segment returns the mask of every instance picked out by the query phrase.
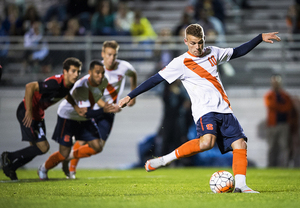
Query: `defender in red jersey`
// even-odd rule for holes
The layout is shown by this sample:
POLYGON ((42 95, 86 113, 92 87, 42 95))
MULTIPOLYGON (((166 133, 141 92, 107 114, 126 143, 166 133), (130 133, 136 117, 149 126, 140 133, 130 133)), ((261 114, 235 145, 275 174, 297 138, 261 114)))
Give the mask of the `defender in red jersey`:
POLYGON ((41 82, 37 82, 37 81, 26 84, 25 95, 17 110, 17 117, 20 124, 22 136, 22 141, 28 141, 31 146, 12 152, 3 152, 1 155, 1 164, 4 174, 12 180, 18 180, 16 173, 17 169, 29 162, 38 155, 45 154, 49 149, 49 144, 46 137, 46 130, 44 116, 44 111, 50 106, 62 99, 65 98, 72 104, 78 114, 83 115, 85 112, 76 105, 69 92, 78 78, 80 73, 82 64, 81 61, 76 58, 67 58, 63 63, 63 74, 52 76, 41 82))

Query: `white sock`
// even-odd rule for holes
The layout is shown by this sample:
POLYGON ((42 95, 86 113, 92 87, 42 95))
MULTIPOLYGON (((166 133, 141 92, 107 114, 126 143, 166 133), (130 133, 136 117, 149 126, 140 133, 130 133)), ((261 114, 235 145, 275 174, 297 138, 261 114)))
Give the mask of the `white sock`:
POLYGON ((175 151, 172 152, 162 157, 163 159, 165 164, 163 165, 165 165, 172 162, 172 161, 177 160, 177 158, 175 152, 175 151))
POLYGON ((238 174, 236 175, 235 176, 235 187, 240 188, 246 185, 246 176, 244 175, 238 174))
POLYGON ((73 150, 72 149, 69 155, 66 159, 67 160, 75 159, 74 158, 73 150))

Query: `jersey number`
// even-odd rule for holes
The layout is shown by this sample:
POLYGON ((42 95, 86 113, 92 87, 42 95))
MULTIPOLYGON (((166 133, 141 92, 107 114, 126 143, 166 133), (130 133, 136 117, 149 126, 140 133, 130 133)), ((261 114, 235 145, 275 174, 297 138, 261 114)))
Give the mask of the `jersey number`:
POLYGON ((215 57, 213 56, 212 56, 208 58, 208 60, 210 63, 212 67, 218 64, 217 63, 217 62, 215 57))

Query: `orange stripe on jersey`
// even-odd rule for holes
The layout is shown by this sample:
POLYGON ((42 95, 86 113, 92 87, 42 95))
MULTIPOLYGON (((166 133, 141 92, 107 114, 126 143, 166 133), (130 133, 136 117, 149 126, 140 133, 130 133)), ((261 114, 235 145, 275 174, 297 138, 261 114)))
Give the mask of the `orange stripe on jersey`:
POLYGON ((228 104, 231 109, 230 103, 227 96, 224 91, 221 85, 216 78, 216 77, 213 76, 207 71, 191 59, 189 58, 185 58, 184 61, 185 66, 189 68, 189 69, 197 74, 201 77, 206 79, 213 84, 218 91, 219 91, 222 96, 222 97, 227 104, 228 102, 228 104))
POLYGON ((109 93, 112 98, 114 103, 116 103, 118 95, 117 91, 116 90, 112 85, 108 83, 107 87, 106 87, 109 92, 109 93))

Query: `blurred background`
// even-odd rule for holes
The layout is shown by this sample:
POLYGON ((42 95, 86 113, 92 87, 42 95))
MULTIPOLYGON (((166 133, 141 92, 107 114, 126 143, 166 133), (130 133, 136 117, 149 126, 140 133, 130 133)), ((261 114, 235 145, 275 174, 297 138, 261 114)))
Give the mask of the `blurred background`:
MULTIPOLYGON (((293 125, 289 139, 289 156, 288 167, 299 167, 300 142, 298 133, 299 127, 298 117, 300 89, 300 0, 166 0, 160 1, 140 0, 0 0, 0 63, 2 67, 0 86, 0 152, 14 150, 27 146, 21 139, 20 129, 15 114, 17 107, 24 96, 25 84, 32 81, 39 81, 62 72, 62 62, 68 57, 78 57, 83 63, 83 76, 87 71, 89 62, 93 59, 101 59, 102 43, 106 40, 116 40, 120 45, 118 57, 131 63, 137 71, 139 84, 161 69, 175 57, 187 51, 183 38, 185 27, 193 22, 203 25, 206 35, 206 45, 213 45, 221 47, 236 47, 261 33, 278 31, 282 41, 271 44, 262 43, 247 55, 220 66, 219 70, 223 84, 231 102, 233 110, 249 139, 248 146, 249 166, 262 167, 269 167, 268 158, 269 143, 267 139, 267 109, 263 98, 271 88, 271 76, 278 73, 282 78, 282 87, 290 96, 293 101, 293 125)), ((102 153, 80 162, 78 168, 129 168, 140 167, 146 159, 168 153, 187 140, 195 138, 195 129, 189 115, 189 101, 180 83, 169 86, 160 86, 138 97, 136 105, 117 114, 112 132, 102 153)), ((210 166, 231 165, 223 161, 230 161, 231 153, 221 156, 216 149, 176 163, 172 166, 210 166)), ((48 153, 33 160, 24 168, 37 168, 58 148, 58 144, 52 142, 51 137, 56 121, 57 104, 46 110, 46 120, 47 136, 51 146, 48 153)), ((129 92, 128 84, 123 96, 129 92)))

